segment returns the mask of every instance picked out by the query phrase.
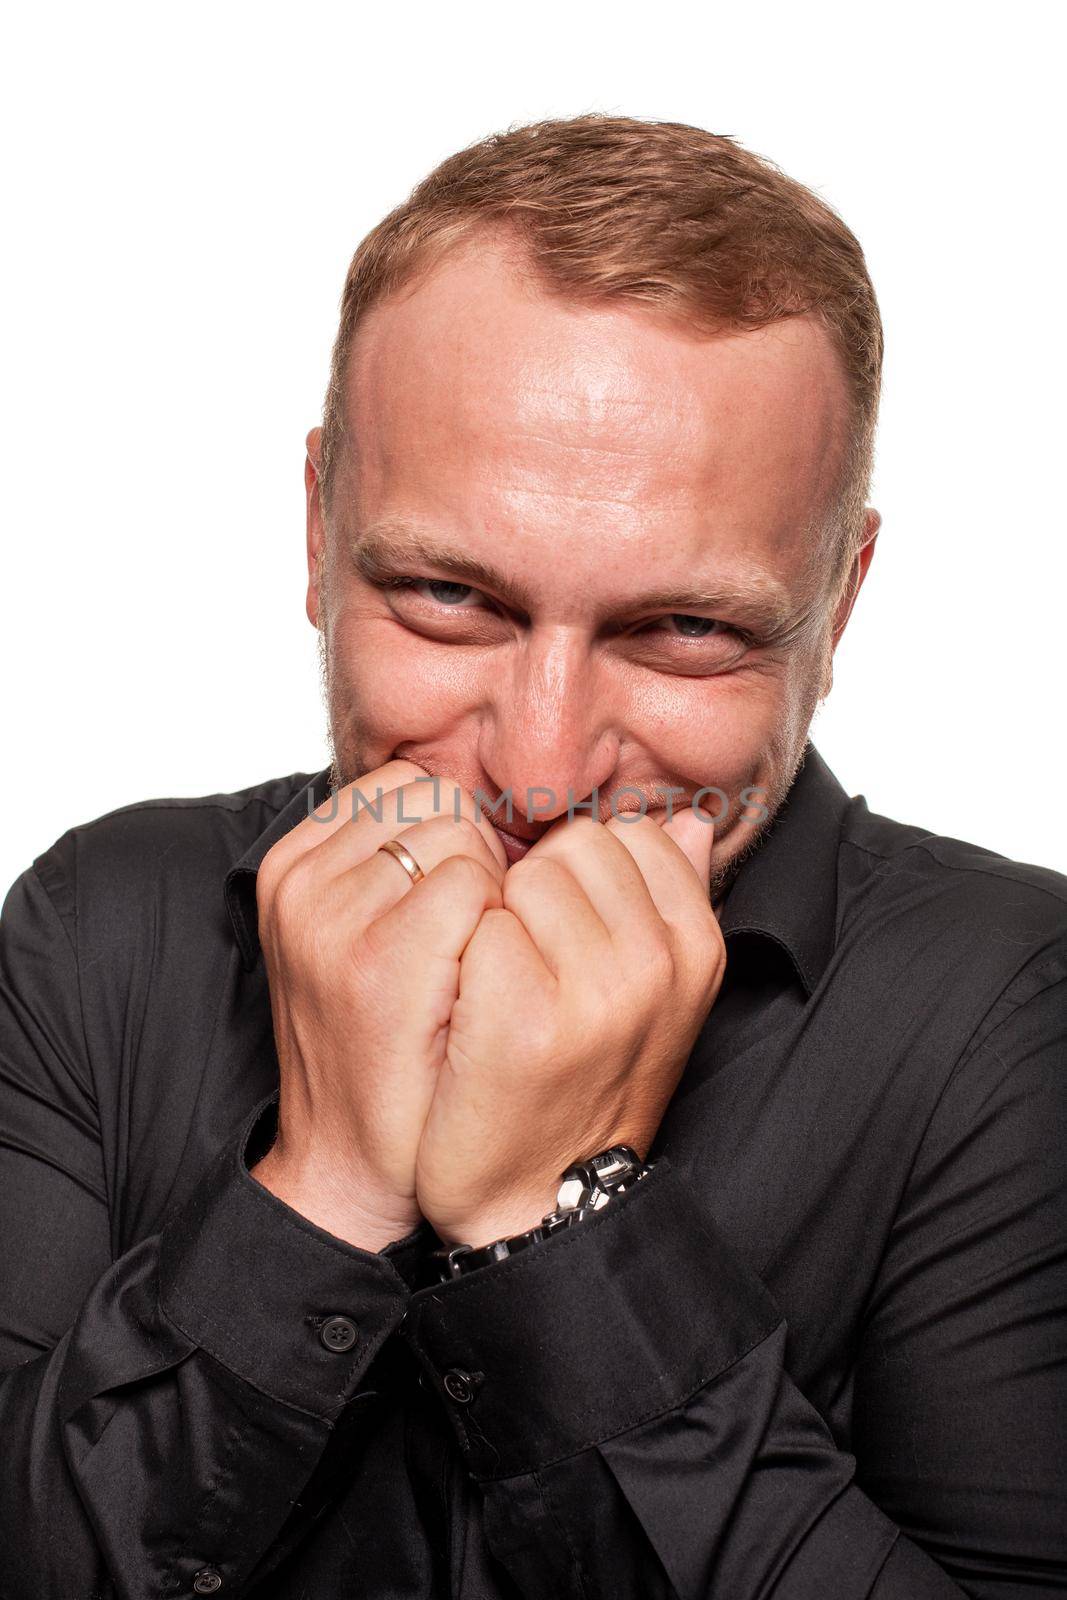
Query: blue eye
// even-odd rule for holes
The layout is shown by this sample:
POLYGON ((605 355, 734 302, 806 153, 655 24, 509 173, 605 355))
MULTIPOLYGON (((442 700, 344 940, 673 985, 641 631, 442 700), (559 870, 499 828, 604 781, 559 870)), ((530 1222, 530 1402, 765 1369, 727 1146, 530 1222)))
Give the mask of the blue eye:
POLYGON ((677 624, 678 632, 687 637, 704 637, 722 626, 716 620, 687 614, 670 614, 668 619, 672 624, 677 624))
POLYGON ((431 591, 434 599, 445 605, 453 605, 458 603, 475 592, 471 586, 445 580, 424 580, 431 591))

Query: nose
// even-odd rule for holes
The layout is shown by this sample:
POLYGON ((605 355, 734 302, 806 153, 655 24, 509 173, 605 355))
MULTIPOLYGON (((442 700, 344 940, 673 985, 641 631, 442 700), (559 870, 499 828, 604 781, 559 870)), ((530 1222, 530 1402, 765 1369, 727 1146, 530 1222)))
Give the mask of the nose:
MULTIPOLYGON (((481 766, 496 794, 510 788, 515 820, 545 827, 606 784, 617 766, 620 742, 617 698, 607 672, 595 662, 588 648, 574 629, 558 629, 540 635, 533 629, 523 649, 511 653, 507 668, 498 674, 489 689, 478 749, 481 766)), ((495 818, 507 825, 502 807, 495 818)))

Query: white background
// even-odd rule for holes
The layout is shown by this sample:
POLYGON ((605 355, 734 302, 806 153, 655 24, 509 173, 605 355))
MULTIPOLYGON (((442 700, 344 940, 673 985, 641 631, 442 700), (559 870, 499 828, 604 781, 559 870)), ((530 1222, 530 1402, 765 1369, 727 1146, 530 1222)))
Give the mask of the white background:
POLYGON ((837 660, 837 683, 813 736, 844 784, 882 812, 1065 871, 1063 678, 1065 554, 1058 465, 1064 360, 1061 101, 1054 7, 791 5, 468 4, 371 7, 306 3, 25 6, 4 39, 0 107, 3 151, 2 468, 3 886, 69 826, 141 797, 227 790, 327 761, 313 631, 304 616, 303 437, 319 413, 341 282, 358 238, 447 152, 511 122, 596 109, 696 123, 735 136, 817 190, 839 210, 864 244, 884 315, 888 356, 875 496, 885 520, 874 564, 837 660))

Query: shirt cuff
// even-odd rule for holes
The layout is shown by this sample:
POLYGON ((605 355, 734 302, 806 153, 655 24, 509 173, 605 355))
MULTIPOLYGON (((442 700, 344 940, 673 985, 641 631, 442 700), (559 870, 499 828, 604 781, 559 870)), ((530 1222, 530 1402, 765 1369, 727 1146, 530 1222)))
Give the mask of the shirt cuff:
POLYGON ((494 1478, 537 1470, 677 1407, 764 1340, 785 1318, 759 1278, 722 1239, 676 1169, 661 1158, 646 1177, 614 1198, 604 1210, 506 1259, 413 1295, 402 1331, 431 1377, 447 1408, 468 1465, 476 1478, 494 1478))
POLYGON ((278 1126, 276 1093, 249 1115, 237 1139, 229 1141, 182 1209, 163 1228, 160 1240, 160 1306, 170 1322, 228 1370, 273 1398, 332 1422, 355 1394, 374 1355, 402 1319, 412 1291, 404 1274, 418 1253, 423 1227, 377 1254, 354 1247, 312 1224, 256 1181, 249 1170, 268 1149, 278 1126))

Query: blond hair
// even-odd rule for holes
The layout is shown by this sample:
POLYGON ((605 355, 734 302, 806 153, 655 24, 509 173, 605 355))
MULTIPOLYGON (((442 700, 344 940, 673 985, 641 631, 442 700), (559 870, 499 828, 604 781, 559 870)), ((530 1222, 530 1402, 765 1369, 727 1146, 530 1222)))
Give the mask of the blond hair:
POLYGON ((589 114, 521 126, 486 138, 447 158, 364 238, 352 259, 345 282, 323 418, 321 484, 327 504, 345 435, 344 380, 355 329, 370 308, 434 266, 449 251, 487 228, 509 230, 542 289, 578 303, 622 302, 648 306, 706 334, 759 328, 787 317, 809 314, 823 323, 841 360, 851 401, 847 443, 827 509, 824 577, 835 588, 861 542, 873 460, 883 348, 879 310, 860 244, 833 209, 804 186, 728 137, 683 124, 589 114))

